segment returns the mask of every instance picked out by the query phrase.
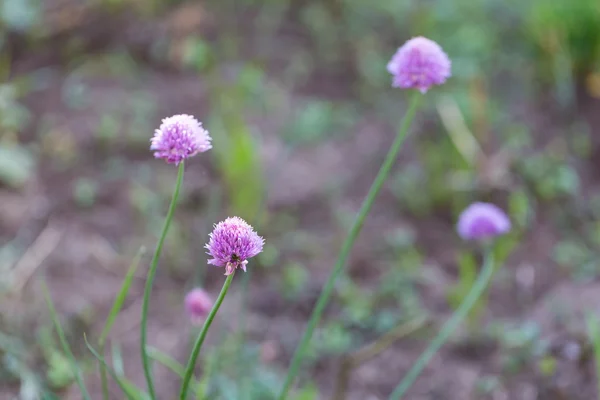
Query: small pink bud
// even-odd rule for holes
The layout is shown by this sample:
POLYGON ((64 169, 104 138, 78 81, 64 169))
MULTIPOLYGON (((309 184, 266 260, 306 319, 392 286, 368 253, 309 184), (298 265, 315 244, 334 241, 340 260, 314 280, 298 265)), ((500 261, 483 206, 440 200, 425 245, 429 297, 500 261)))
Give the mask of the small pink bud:
POLYGON ((211 309, 213 305, 212 299, 210 297, 203 289, 199 288, 195 288, 188 293, 185 298, 185 308, 193 323, 196 323, 202 320, 207 316, 211 309))

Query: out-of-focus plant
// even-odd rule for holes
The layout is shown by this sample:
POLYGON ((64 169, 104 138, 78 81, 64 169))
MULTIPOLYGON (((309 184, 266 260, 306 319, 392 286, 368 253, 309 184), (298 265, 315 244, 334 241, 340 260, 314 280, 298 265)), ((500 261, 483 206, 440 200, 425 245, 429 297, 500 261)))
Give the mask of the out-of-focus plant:
POLYGON ((502 349, 502 356, 501 363, 504 370, 511 373, 515 373, 525 366, 538 359, 546 353, 548 348, 548 341, 541 337, 541 331, 539 326, 533 322, 528 322, 518 325, 509 325, 500 322, 490 326, 490 332, 492 336, 498 340, 502 349))
POLYGON ((463 240, 476 241, 484 247, 484 259, 482 268, 456 310, 405 375, 390 396, 390 400, 400 400, 410 388, 426 366, 437 352, 445 343, 462 322, 468 316, 481 300, 482 295, 486 293, 487 288, 491 281, 497 268, 496 263, 495 239, 510 232, 511 223, 507 215, 499 208, 493 204, 477 202, 467 207, 460 215, 457 224, 457 231, 463 240))
POLYGON ((218 166, 226 186, 230 204, 230 212, 251 221, 258 214, 263 202, 264 181, 257 142, 250 126, 245 120, 244 111, 250 99, 260 87, 263 78, 253 67, 249 66, 239 72, 237 84, 227 83, 220 78, 216 79, 213 113, 210 122, 214 131, 219 132, 215 137, 215 151, 218 166))
MULTIPOLYGON (((594 359, 596 375, 596 385, 600 385, 600 324, 598 320, 597 316, 590 313, 587 317, 587 323, 588 335, 591 342, 593 346, 594 359)), ((600 400, 600 392, 598 392, 598 397, 600 400)))
POLYGON ((42 0, 3 0, 0 4, 0 18, 5 26, 9 29, 20 32, 27 32, 41 21, 42 13, 42 0))
POLYGON ((600 61, 600 4, 594 0, 534 0, 531 5, 526 21, 526 28, 540 55, 540 61, 535 64, 538 77, 554 83, 559 98, 565 104, 573 99, 573 91, 572 82, 578 81, 582 82, 597 68, 600 61))
POLYGON ((355 242, 379 192, 389 175, 398 153, 409 133, 409 129, 421 101, 421 96, 434 86, 444 84, 451 75, 451 63, 447 55, 437 43, 424 37, 417 37, 408 41, 396 51, 387 66, 388 71, 392 76, 392 87, 415 90, 405 115, 401 122, 394 140, 379 170, 343 243, 336 262, 320 294, 303 335, 293 357, 282 389, 278 397, 279 400, 284 400, 291 389, 312 337, 332 293, 337 279, 343 271, 355 242))

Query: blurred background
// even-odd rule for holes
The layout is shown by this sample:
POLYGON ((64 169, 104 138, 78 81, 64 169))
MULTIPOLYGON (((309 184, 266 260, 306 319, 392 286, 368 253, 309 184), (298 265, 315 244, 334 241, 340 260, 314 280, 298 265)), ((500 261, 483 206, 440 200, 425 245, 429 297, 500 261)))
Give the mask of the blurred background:
MULTIPOLYGON (((407 93, 393 88, 385 65, 397 48, 413 36, 424 35, 440 43, 453 61, 453 77, 443 86, 430 91, 391 176, 367 222, 314 340, 293 399, 385 400, 442 323, 457 306, 476 277, 481 257, 476 247, 460 241, 453 229, 458 213, 472 201, 492 201, 508 211, 516 229, 497 244, 497 256, 502 262, 490 292, 410 391, 409 399, 589 400, 597 396, 592 350, 584 318, 588 311, 600 312, 599 256, 600 216, 600 3, 596 0, 376 0, 1 0, 0 9, 0 399, 79 399, 66 357, 55 336, 40 287, 46 280, 93 397, 101 398, 96 363, 83 344, 83 332, 95 341, 130 263, 142 244, 153 251, 175 182, 176 168, 152 157, 148 141, 162 118, 178 113, 191 113, 204 123, 214 139, 214 149, 188 162, 182 196, 160 263, 150 308, 149 341, 164 358, 154 366, 162 399, 173 398, 180 378, 165 366, 164 352, 184 363, 196 328, 183 311, 183 297, 198 285, 216 297, 223 281, 222 270, 207 265, 203 247, 213 223, 233 214, 246 218, 266 239, 265 252, 250 262, 248 275, 237 275, 200 359, 201 382, 196 391, 201 399, 264 400, 273 399, 323 283, 333 266, 340 244, 389 146, 406 107, 407 93), (369 345, 391 330, 392 338, 380 354, 364 354, 369 345)), ((111 366, 137 384, 144 385, 138 351, 141 297, 149 256, 144 255, 124 309, 114 327, 106 355, 111 366)), ((112 398, 122 398, 115 386, 112 398)))

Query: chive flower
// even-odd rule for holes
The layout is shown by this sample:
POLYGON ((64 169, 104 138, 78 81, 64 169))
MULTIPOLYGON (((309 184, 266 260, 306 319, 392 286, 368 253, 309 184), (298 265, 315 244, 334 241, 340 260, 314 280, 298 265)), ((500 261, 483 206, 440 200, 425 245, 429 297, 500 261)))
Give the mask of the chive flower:
POLYGON ((192 116, 184 114, 179 114, 162 120, 160 127, 156 130, 154 135, 151 140, 150 150, 154 151, 154 157, 164 159, 169 163, 177 165, 182 161, 195 155, 200 152, 204 152, 212 148, 211 142, 211 138, 207 130, 203 128, 201 123, 192 116))
POLYGON ((237 267, 245 271, 248 260, 263 251, 264 239, 257 234, 249 224, 239 217, 230 217, 219 223, 215 224, 213 232, 209 236, 209 241, 205 246, 208 251, 207 254, 213 257, 207 263, 220 267, 225 267, 225 275, 229 275, 233 273, 237 267))
POLYGON ((457 233, 465 240, 481 240, 493 238, 505 234, 509 232, 511 228, 511 222, 505 212, 494 204, 479 202, 475 202, 468 207, 460 214, 457 225, 457 233))
POLYGON ((431 86, 443 84, 451 75, 451 62, 447 55, 437 43, 429 39, 422 37, 416 37, 409 40, 402 46, 397 51, 387 65, 387 70, 393 77, 393 81, 392 86, 404 89, 416 88, 425 94, 431 86))
POLYGON ((209 295, 201 288, 195 288, 188 293, 185 298, 184 303, 185 309, 190 318, 194 323, 199 321, 207 316, 213 306, 213 302, 209 295))

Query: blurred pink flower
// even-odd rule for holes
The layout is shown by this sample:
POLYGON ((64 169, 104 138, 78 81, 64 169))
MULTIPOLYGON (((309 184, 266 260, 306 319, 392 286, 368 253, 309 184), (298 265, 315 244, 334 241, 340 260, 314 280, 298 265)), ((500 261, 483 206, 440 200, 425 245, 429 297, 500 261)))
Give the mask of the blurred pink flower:
POLYGON ((397 51, 387 65, 388 72, 393 75, 393 82, 392 86, 406 89, 411 88, 415 88, 424 93, 433 85, 442 85, 451 75, 451 62, 447 55, 437 43, 429 39, 422 37, 416 37, 409 40, 402 46, 397 51))
POLYGON ((195 288, 186 295, 184 303, 186 311, 194 323, 206 317, 210 311, 213 305, 213 302, 209 295, 201 288, 195 288))
POLYGON ((460 214, 457 226, 458 233, 464 240, 475 240, 491 238, 508 233, 511 228, 511 223, 508 217, 504 211, 493 204, 480 202, 475 202, 468 207, 460 214))

